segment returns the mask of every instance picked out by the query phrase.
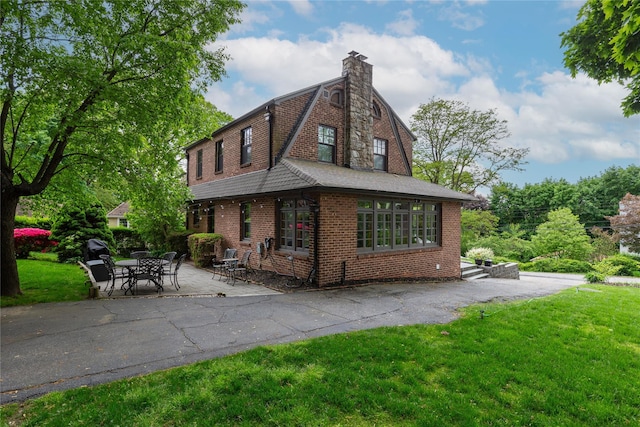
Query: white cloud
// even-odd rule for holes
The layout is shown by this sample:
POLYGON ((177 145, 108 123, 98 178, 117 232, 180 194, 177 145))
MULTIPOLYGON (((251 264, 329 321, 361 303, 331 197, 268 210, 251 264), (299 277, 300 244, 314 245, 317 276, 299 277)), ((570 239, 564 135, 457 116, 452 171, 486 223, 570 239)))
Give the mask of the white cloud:
POLYGON ((289 0, 290 4, 296 13, 303 16, 310 16, 313 12, 314 8, 312 4, 309 0, 289 0))
MULTIPOLYGON (((467 31, 471 31, 481 27, 485 24, 484 19, 480 11, 476 11, 475 13, 471 13, 463 9, 459 2, 452 2, 451 4, 441 9, 439 15, 440 20, 452 22, 451 23, 453 27, 467 31)), ((475 2, 478 4, 484 4, 481 2, 475 2)))
POLYGON ((394 21, 386 25, 387 30, 398 35, 404 36, 408 36, 413 35, 416 29, 419 25, 419 21, 418 21, 413 17, 413 13, 411 9, 407 9, 398 13, 398 18, 394 21))
POLYGON ((321 30, 323 41, 302 37, 294 42, 273 37, 249 37, 223 41, 233 59, 226 68, 238 81, 232 86, 225 86, 224 82, 212 87, 207 98, 220 109, 238 117, 272 98, 340 76, 342 60, 351 49, 363 53, 374 67, 373 72, 374 85, 407 124, 419 105, 434 97, 461 100, 480 110, 495 109, 501 118, 507 120, 511 136, 504 144, 530 150, 529 160, 552 164, 572 159, 595 159, 599 160, 640 159, 640 128, 638 118, 623 118, 619 105, 627 90, 615 83, 599 85, 593 80, 581 75, 574 79, 564 72, 538 73, 530 70, 520 73, 527 81, 522 87, 509 91, 496 84, 495 71, 487 58, 458 55, 441 47, 431 39, 421 35, 401 36, 379 34, 364 26, 345 23, 321 30))

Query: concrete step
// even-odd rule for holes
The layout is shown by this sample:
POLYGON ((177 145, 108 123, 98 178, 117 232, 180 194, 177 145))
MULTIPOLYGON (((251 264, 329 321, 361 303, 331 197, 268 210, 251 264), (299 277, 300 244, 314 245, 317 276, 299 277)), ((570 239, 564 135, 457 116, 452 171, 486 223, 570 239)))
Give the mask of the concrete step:
POLYGON ((461 262, 461 279, 466 280, 475 280, 487 277, 490 275, 484 272, 484 270, 476 265, 463 262, 461 262))
POLYGON ((466 275, 462 277, 463 280, 470 281, 484 278, 489 277, 489 274, 485 273, 479 273, 481 274, 470 275, 466 275))

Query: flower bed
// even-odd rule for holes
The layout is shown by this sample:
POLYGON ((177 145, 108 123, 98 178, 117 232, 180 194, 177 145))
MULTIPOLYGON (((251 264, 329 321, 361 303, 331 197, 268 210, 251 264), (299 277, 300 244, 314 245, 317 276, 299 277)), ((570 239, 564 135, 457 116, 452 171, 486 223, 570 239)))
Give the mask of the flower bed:
POLYGON ((14 230, 14 238, 16 254, 16 258, 27 258, 30 251, 45 252, 58 245, 58 243, 50 239, 51 232, 50 231, 37 228, 19 228, 14 230))

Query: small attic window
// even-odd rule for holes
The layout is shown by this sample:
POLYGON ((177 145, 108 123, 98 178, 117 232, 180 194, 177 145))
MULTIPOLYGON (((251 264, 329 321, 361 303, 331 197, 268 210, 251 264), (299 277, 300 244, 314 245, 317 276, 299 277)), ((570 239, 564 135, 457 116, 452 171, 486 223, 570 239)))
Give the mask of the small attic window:
POLYGON ((342 106, 343 104, 343 91, 340 89, 335 89, 331 92, 330 101, 331 103, 338 106, 342 106))
POLYGON ((374 101, 373 100, 371 110, 372 108, 372 114, 374 118, 381 118, 381 110, 378 104, 374 101))

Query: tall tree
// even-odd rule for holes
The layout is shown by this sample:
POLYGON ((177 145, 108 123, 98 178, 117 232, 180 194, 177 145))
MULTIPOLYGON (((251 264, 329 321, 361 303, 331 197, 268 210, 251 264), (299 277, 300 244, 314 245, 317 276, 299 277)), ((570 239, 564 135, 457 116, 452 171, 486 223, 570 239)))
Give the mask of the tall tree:
POLYGON ((561 34, 562 40, 561 44, 565 49, 564 62, 574 78, 580 70, 600 83, 616 81, 625 84, 630 93, 623 101, 621 106, 625 117, 640 113, 640 46, 640 2, 636 0, 587 0, 580 10, 577 17, 578 23, 568 31, 561 34))
POLYGON ((619 236, 621 244, 627 246, 631 252, 640 253, 640 197, 627 193, 620 202, 619 214, 608 218, 611 222, 612 227, 619 236))
POLYGON ((580 260, 587 260, 593 249, 590 244, 590 239, 586 232, 584 225, 579 223, 579 218, 575 215, 567 208, 562 208, 549 212, 547 221, 539 225, 536 230, 536 234, 532 238, 532 242, 538 255, 554 255, 560 258, 564 258, 580 260))
POLYGON ((417 138, 413 150, 413 168, 415 177, 460 191, 471 193, 480 187, 493 185, 499 181, 501 172, 507 170, 522 170, 520 166, 526 163, 524 159, 529 150, 501 146, 500 141, 510 136, 506 121, 500 120, 494 110, 485 111, 473 110, 465 103, 458 101, 438 99, 432 99, 426 104, 422 104, 411 119, 411 127, 417 138))
POLYGON ((200 138, 203 129, 211 132, 232 120, 231 116, 218 110, 202 98, 199 102, 191 104, 186 117, 177 127, 170 123, 158 123, 153 134, 141 136, 144 142, 139 147, 136 162, 118 166, 122 176, 126 178, 128 199, 131 203, 131 209, 128 216, 133 227, 142 235, 146 242, 152 243, 156 248, 163 248, 167 243, 167 238, 171 232, 185 228, 185 202, 192 197, 188 188, 185 184, 185 172, 177 160, 184 158, 184 146, 200 138), (160 152, 149 140, 165 141, 160 152))
POLYGON ((68 169, 83 168, 107 175, 109 169, 101 169, 106 160, 115 159, 125 165, 137 156, 137 148, 145 143, 160 149, 166 141, 133 139, 126 131, 134 127, 139 135, 150 134, 157 123, 179 121, 186 106, 192 103, 207 84, 222 77, 227 56, 222 49, 211 50, 210 45, 237 20, 244 4, 236 0, 188 0, 174 1, 152 0, 90 0, 45 2, 22 0, 2 1, 0 12, 0 74, 2 78, 0 90, 1 184, 1 262, 3 270, 0 293, 4 296, 21 294, 12 237, 16 205, 21 197, 39 194, 68 169))

